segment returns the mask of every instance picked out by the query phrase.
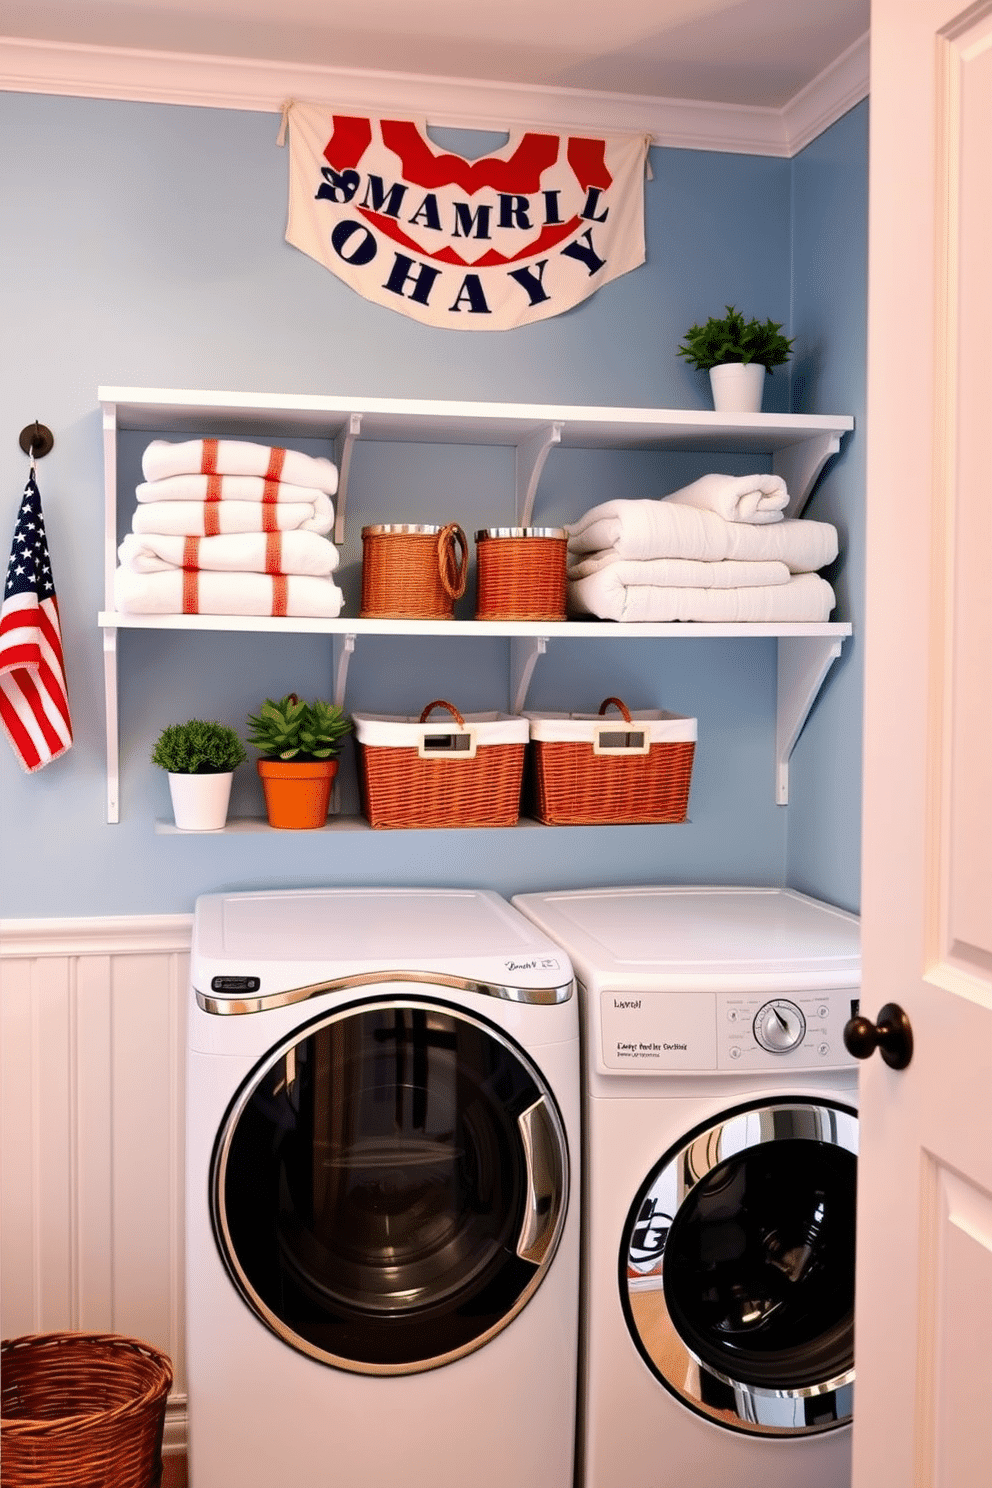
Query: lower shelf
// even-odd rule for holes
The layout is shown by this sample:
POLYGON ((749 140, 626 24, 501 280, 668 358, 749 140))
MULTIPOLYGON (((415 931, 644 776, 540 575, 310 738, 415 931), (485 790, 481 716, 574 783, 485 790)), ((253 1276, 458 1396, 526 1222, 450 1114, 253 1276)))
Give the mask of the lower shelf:
MULTIPOLYGON (((224 828, 216 831, 188 831, 177 828, 173 821, 158 819, 155 824, 155 834, 195 838, 220 837, 253 833, 267 833, 275 835, 317 835, 334 832, 355 832, 464 831, 514 831, 534 829, 544 831, 557 829, 527 817, 521 817, 512 826, 474 827, 386 828, 373 829, 366 818, 361 816, 329 816, 326 823, 320 828, 300 831, 271 827, 265 818, 231 818, 224 828)), ((687 823, 641 823, 628 825, 652 828, 663 825, 687 825, 687 823)), ((595 829, 627 824, 604 823, 587 825, 595 829)), ((575 830, 571 826, 560 830, 575 830)))

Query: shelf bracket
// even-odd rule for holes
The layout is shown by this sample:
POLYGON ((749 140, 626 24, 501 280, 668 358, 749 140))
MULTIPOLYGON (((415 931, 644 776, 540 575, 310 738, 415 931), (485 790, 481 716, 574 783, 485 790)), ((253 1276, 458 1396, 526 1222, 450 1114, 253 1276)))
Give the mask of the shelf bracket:
POLYGON ((103 636, 106 723, 107 785, 107 824, 119 823, 119 744, 117 627, 104 629, 103 636))
POLYGON ((350 660, 355 650, 356 635, 352 633, 341 634, 335 633, 333 637, 333 667, 334 671, 333 702, 343 708, 350 660))
POLYGON ((355 441, 360 437, 362 426, 362 414, 351 413, 348 417, 347 423, 334 440, 335 458, 338 469, 338 487, 335 499, 335 512, 334 541, 339 547, 344 541, 348 483, 352 453, 355 441))
POLYGON ((510 644, 510 713, 518 716, 523 710, 532 675, 538 658, 547 652, 547 637, 512 637, 510 644))
POLYGON ((523 440, 516 448, 516 503, 517 525, 530 526, 536 492, 547 456, 551 449, 560 443, 564 425, 560 422, 553 422, 523 440))
POLYGON ((809 713, 833 662, 841 654, 842 640, 831 637, 783 637, 778 638, 776 751, 776 804, 789 804, 789 764, 792 753, 809 713))
POLYGON ((784 516, 790 518, 798 518, 807 503, 817 480, 828 459, 840 451, 840 436, 836 434, 821 434, 811 436, 805 440, 774 452, 772 460, 773 473, 782 477, 785 481, 790 497, 784 516))

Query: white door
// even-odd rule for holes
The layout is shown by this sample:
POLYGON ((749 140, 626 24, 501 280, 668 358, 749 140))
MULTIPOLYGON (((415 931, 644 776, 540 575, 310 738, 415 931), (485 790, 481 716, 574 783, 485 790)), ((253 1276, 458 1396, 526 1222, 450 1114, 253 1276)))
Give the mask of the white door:
POLYGON ((883 1003, 901 1004, 916 1037, 912 1063, 901 1073, 885 1067, 877 1053, 863 1065, 854 1442, 854 1488, 987 1488, 992 1457, 992 717, 992 23, 992 4, 942 0, 873 0, 871 45, 868 471, 868 551, 862 1011, 874 1019, 883 1003))

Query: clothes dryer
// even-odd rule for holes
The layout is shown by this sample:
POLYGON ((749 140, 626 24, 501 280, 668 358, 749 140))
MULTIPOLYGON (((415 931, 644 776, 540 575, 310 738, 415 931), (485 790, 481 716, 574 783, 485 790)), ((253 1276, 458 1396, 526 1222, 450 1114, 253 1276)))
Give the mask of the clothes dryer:
POLYGON ((857 917, 783 888, 644 888, 520 895, 512 901, 566 950, 578 977, 585 1046, 584 1279, 580 1406, 580 1483, 599 1488, 842 1488, 849 1482, 852 1401, 857 1078, 841 1034, 859 999, 860 951, 857 917))
POLYGON ((568 955, 499 896, 487 892, 352 888, 202 896, 195 908, 188 1029, 186 1249, 191 1488, 271 1488, 275 1485, 460 1488, 467 1482, 492 1488, 565 1488, 572 1482, 578 1329, 580 1068, 577 1006, 568 955))

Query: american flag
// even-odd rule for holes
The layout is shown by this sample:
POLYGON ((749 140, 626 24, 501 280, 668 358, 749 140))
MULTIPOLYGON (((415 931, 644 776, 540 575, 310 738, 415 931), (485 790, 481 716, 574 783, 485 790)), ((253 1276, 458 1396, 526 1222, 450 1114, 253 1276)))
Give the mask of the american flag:
POLYGON ((0 620, 0 720, 25 771, 36 771, 68 750, 73 743, 57 600, 53 581, 40 498, 32 466, 22 498, 9 561, 0 620))

